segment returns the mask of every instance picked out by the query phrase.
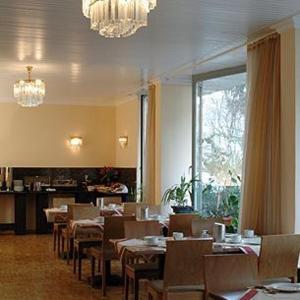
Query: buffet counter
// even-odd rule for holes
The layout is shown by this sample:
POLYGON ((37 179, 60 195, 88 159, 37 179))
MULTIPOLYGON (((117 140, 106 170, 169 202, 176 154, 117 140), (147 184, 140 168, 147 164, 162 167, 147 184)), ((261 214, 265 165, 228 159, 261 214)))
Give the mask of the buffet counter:
POLYGON ((75 190, 40 191, 38 192, 33 191, 23 192, 1 191, 0 194, 0 205, 1 209, 4 213, 2 217, 5 215, 5 209, 8 213, 6 215, 9 220, 3 224, 1 219, 0 229, 13 229, 17 235, 26 234, 29 230, 39 234, 49 233, 50 227, 45 216, 44 209, 48 208, 52 198, 57 197, 74 197, 76 203, 92 203, 96 204, 96 198, 101 197, 121 197, 123 202, 128 201, 128 193, 107 193, 95 191, 75 190), (14 212, 9 212, 8 202, 11 202, 11 208, 14 212), (2 208, 1 204, 6 206, 2 208))

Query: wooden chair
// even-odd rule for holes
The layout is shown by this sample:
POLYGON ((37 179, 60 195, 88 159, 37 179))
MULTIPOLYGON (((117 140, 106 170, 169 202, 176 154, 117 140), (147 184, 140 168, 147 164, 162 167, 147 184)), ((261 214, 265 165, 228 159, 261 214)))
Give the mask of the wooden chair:
POLYGON ((73 197, 62 197, 56 198, 55 196, 52 200, 53 209, 54 208, 59 208, 63 205, 68 205, 75 204, 75 198, 73 197))
POLYGON ((88 248, 100 246, 102 242, 102 235, 100 234, 97 236, 96 234, 94 237, 90 237, 82 238, 84 237, 76 238, 74 239, 73 246, 73 274, 77 273, 78 277, 78 280, 81 280, 82 270, 82 259, 84 258, 85 250, 86 252, 88 248), (78 262, 78 273, 77 270, 77 260, 78 262))
POLYGON ((131 239, 135 238, 140 239, 144 238, 146 236, 160 236, 161 234, 161 226, 158 221, 150 221, 144 220, 146 221, 128 221, 124 223, 124 227, 125 235, 126 238, 131 239))
MULTIPOLYGON (((57 219, 55 219, 53 225, 53 249, 55 253, 57 247, 58 251, 58 257, 60 257, 60 247, 61 233, 62 229, 67 227, 67 223, 65 222, 58 222, 57 219)), ((52 203, 52 207, 55 208, 59 208, 63 205, 74 204, 75 202, 75 198, 71 197, 65 197, 63 198, 53 198, 52 203)))
MULTIPOLYGON (((96 216, 96 212, 98 211, 98 216, 99 214, 99 208, 92 206, 94 205, 88 204, 83 204, 79 203, 81 204, 69 204, 68 207, 68 222, 72 220, 88 219, 96 216)), ((66 241, 67 255, 67 264, 69 264, 70 260, 70 253, 73 253, 74 236, 72 231, 68 224, 68 226, 61 231, 61 253, 64 253, 65 249, 65 243, 66 241)))
POLYGON ((283 282, 283 278, 289 279, 292 282, 297 282, 297 275, 298 263, 300 248, 300 235, 292 235, 276 235, 264 236, 262 237, 261 248, 259 259, 258 268, 259 277, 260 281, 265 281, 266 283, 270 283, 269 280, 281 279, 279 280, 283 282))
POLYGON ((257 284, 257 277, 258 273, 257 264, 257 255, 233 254, 235 255, 208 255, 204 257, 204 271, 206 295, 206 299, 210 299, 209 297, 216 299, 226 299, 226 292, 236 292, 240 297, 249 286, 253 286, 257 284))
POLYGON ((103 197, 104 201, 104 206, 108 206, 110 204, 122 205, 122 198, 120 197, 103 197))
POLYGON ((93 219, 100 216, 100 211, 98 207, 92 206, 78 206, 80 207, 75 207, 75 209, 73 209, 73 216, 72 220, 78 220, 93 219))
POLYGON ((181 240, 179 241, 167 241, 167 248, 164 272, 164 280, 152 281, 149 283, 148 294, 148 298, 152 300, 165 299, 169 293, 187 293, 196 292, 200 295, 203 295, 204 291, 204 268, 203 259, 204 255, 211 254, 212 252, 212 240, 181 240))
POLYGON ((193 220, 197 220, 199 219, 199 215, 193 214, 178 214, 174 215, 170 215, 169 227, 168 232, 168 236, 172 236, 173 232, 182 232, 185 236, 190 237, 193 235, 192 228, 192 224, 193 220))
MULTIPOLYGON (((130 279, 133 283, 134 289, 135 300, 139 300, 139 279, 157 279, 159 275, 159 268, 157 263, 126 263, 125 268, 125 300, 128 300, 129 294, 129 283, 130 279)), ((157 236, 161 235, 161 226, 158 221, 128 221, 124 223, 125 233, 125 237, 129 239, 135 239, 133 238, 141 239, 146 236, 157 236)))
POLYGON ((136 215, 137 207, 137 203, 135 202, 129 202, 127 203, 123 203, 123 209, 124 207, 123 215, 125 216, 129 216, 136 215))
POLYGON ((102 243, 100 247, 92 247, 88 249, 88 255, 91 259, 91 281, 93 286, 95 275, 95 262, 96 260, 100 261, 101 270, 102 278, 102 296, 106 296, 106 285, 107 277, 110 273, 110 264, 111 260, 119 258, 118 257, 113 244, 109 241, 112 239, 121 239, 125 237, 124 226, 124 222, 129 221, 134 221, 136 220, 135 216, 109 216, 104 218, 104 227, 103 238, 102 243))
MULTIPOLYGON (((77 260, 78 262, 78 279, 81 280, 82 266, 82 259, 84 258, 84 254, 87 249, 94 246, 100 245, 102 240, 102 231, 97 227, 93 228, 89 228, 83 232, 79 234, 73 235, 73 249, 70 249, 70 251, 73 250, 73 273, 76 274, 77 268, 77 260)), ((79 208, 78 208, 73 211, 73 220, 93 219, 99 216, 100 211, 98 207, 90 206, 84 206, 79 208)))
POLYGON ((75 219, 74 216, 75 213, 82 208, 87 207, 93 207, 93 204, 89 203, 76 203, 74 204, 69 204, 68 207, 68 220, 73 220, 75 219))
POLYGON ((195 237, 200 237, 203 231, 203 230, 207 230, 210 235, 214 234, 213 233, 213 229, 214 223, 222 223, 223 221, 222 217, 212 217, 206 218, 200 217, 198 218, 193 218, 192 221, 192 236, 195 237))

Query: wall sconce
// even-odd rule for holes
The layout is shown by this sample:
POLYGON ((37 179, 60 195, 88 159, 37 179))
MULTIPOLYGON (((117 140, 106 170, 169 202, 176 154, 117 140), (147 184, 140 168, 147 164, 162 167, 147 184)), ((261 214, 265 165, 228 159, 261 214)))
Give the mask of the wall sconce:
POLYGON ((82 146, 83 142, 83 141, 82 137, 71 137, 69 141, 69 143, 72 149, 76 150, 80 148, 82 146))
POLYGON ((122 149, 123 147, 123 149, 127 146, 128 142, 128 136, 120 136, 118 139, 119 143, 122 149))

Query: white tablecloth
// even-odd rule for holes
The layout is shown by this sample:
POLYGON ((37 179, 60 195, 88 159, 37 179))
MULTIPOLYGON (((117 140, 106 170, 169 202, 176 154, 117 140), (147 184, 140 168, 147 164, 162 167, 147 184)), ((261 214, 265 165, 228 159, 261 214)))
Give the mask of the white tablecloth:
POLYGON ((300 293, 284 293, 272 294, 268 294, 261 292, 260 292, 250 300, 269 300, 273 299, 290 300, 299 300, 300 298, 300 293))

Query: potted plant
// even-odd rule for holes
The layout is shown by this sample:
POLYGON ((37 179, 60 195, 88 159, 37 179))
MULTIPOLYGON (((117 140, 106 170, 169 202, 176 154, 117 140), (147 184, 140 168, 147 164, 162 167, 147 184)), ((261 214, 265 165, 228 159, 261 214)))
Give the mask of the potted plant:
POLYGON ((237 232, 239 223, 240 196, 240 190, 241 178, 237 175, 233 175, 231 171, 228 172, 231 177, 231 184, 227 186, 218 186, 214 185, 214 181, 212 180, 206 185, 202 192, 202 196, 205 200, 205 216, 212 217, 222 217, 223 221, 227 228, 226 231, 229 233, 233 233, 237 232))
POLYGON ((174 213, 178 214, 179 213, 188 213, 193 212, 193 208, 190 206, 188 206, 188 202, 191 198, 193 185, 194 182, 199 181, 195 178, 188 180, 185 176, 181 176, 180 184, 176 184, 170 188, 166 190, 162 198, 162 203, 167 204, 171 204, 172 210, 173 208, 174 213))

